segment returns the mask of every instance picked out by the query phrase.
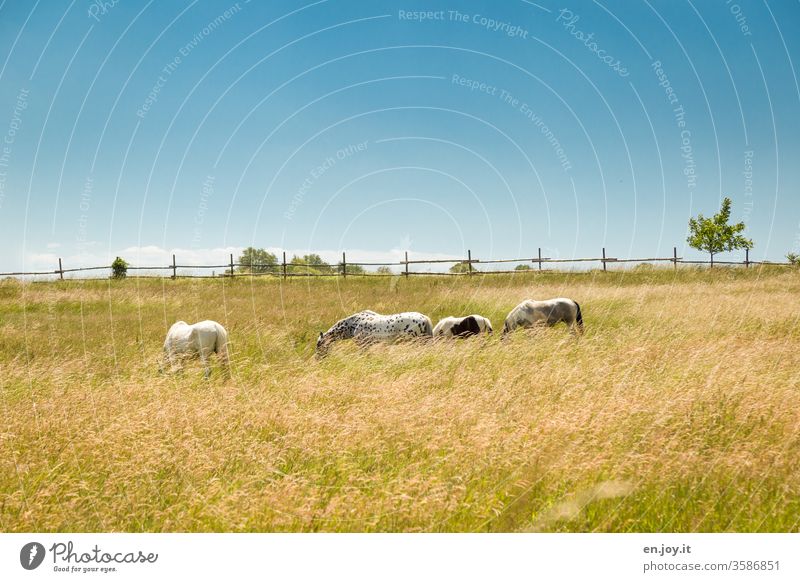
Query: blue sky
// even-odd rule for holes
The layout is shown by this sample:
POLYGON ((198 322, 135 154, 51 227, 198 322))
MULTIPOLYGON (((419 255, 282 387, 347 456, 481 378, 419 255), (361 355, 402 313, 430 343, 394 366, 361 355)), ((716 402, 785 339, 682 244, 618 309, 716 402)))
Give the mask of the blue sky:
POLYGON ((59 255, 71 266, 101 263, 121 252, 134 263, 161 262, 174 250, 188 263, 250 245, 298 252, 311 249, 332 258, 344 248, 355 258, 394 258, 407 249, 414 256, 462 256, 469 247, 477 258, 533 256, 539 246, 552 257, 596 256, 603 245, 615 257, 668 256, 674 244, 685 257, 700 256, 685 245, 687 219, 698 212, 713 213, 724 195, 733 198, 735 220, 744 220, 756 244, 752 257, 780 260, 787 251, 800 251, 800 91, 793 63, 800 63, 800 3, 740 1, 466 2, 311 1, 233 2, 36 2, 7 0, 0 5, 0 153, 0 270, 50 269, 59 255))

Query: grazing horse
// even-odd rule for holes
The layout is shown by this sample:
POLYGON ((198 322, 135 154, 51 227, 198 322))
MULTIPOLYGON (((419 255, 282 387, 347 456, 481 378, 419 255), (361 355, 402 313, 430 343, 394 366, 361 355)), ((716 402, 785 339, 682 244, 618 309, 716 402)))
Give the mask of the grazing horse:
POLYGON ((546 326, 553 326, 560 322, 565 322, 574 332, 583 333, 583 320, 579 304, 573 300, 566 298, 555 298, 542 301, 526 300, 511 310, 505 321, 503 331, 504 335, 519 327, 546 326))
POLYGON ((491 323, 488 319, 476 314, 463 317, 446 317, 440 320, 434 328, 433 333, 433 337, 466 337, 483 333, 491 334, 493 330, 491 323))
POLYGON ((399 339, 432 335, 432 325, 430 319, 421 313, 413 312, 406 312, 389 315, 382 315, 373 311, 365 310, 338 321, 326 332, 320 332, 316 346, 316 352, 318 356, 326 355, 332 342, 339 340, 352 338, 360 345, 364 346, 377 341, 391 341, 399 339))
POLYGON ((215 352, 227 371, 229 366, 228 341, 228 336, 224 326, 214 321, 206 320, 190 325, 183 321, 178 321, 170 327, 163 346, 165 362, 169 362, 172 371, 182 368, 183 360, 194 357, 199 357, 205 369, 205 377, 208 378, 210 374, 208 359, 211 354, 215 352))

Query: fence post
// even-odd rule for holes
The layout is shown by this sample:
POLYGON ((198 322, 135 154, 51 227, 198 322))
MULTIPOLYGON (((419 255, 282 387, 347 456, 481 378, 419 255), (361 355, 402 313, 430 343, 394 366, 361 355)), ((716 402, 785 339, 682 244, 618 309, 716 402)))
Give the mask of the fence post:
POLYGON ((745 262, 746 268, 749 268, 750 261, 749 260, 749 248, 746 248, 746 255, 745 262))
POLYGON ((541 271, 542 269, 542 262, 541 249, 539 246, 538 251, 538 270, 541 271))
POLYGON ((286 253, 284 250, 283 252, 283 260, 282 265, 283 279, 285 280, 287 277, 286 253))
POLYGON ((63 280, 63 273, 62 260, 59 256, 58 263, 59 261, 59 269, 60 279, 63 280))
POLYGON ((342 253, 342 270, 343 278, 346 278, 347 274, 346 267, 347 267, 345 250, 342 253))
POLYGON ((172 268, 173 272, 172 279, 175 280, 176 278, 176 257, 174 253, 172 256, 172 268))
POLYGON ((470 276, 473 274, 472 262, 471 255, 471 250, 468 249, 468 272, 470 276))
POLYGON ((230 257, 230 275, 233 279, 234 275, 234 264, 233 255, 231 252, 230 257))
POLYGON ((405 275, 406 279, 409 275, 408 258, 408 253, 406 250, 405 255, 405 275))
POLYGON ((673 260, 674 270, 677 270, 677 248, 675 247, 673 247, 673 260))
POLYGON ((606 263, 606 251, 604 246, 602 249, 602 260, 603 270, 605 271, 607 270, 606 263))

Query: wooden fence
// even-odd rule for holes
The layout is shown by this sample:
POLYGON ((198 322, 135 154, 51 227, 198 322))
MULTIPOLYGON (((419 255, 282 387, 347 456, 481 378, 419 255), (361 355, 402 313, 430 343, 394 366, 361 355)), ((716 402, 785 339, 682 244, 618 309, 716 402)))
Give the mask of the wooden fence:
MULTIPOLYGON (((501 274, 522 273, 530 271, 553 271, 544 267, 548 265, 570 263, 599 263, 603 271, 607 271, 608 265, 632 263, 649 263, 660 262, 671 263, 675 270, 679 264, 734 265, 742 265, 746 268, 763 265, 792 266, 791 262, 750 261, 748 250, 743 261, 717 261, 685 260, 677 255, 677 247, 673 247, 672 257, 634 258, 622 259, 608 256, 604 247, 600 257, 563 259, 543 257, 539 247, 537 257, 485 260, 475 259, 469 249, 465 258, 411 260, 407 251, 403 260, 396 262, 358 262, 348 261, 346 253, 342 251, 342 261, 337 265, 326 265, 288 262, 284 251, 281 263, 265 264, 254 264, 235 262, 232 253, 227 263, 210 265, 179 265, 173 253, 171 265, 161 266, 127 266, 128 271, 166 271, 165 275, 138 275, 166 278, 187 278, 275 276, 285 279, 296 277, 399 276, 469 276, 477 274, 501 274), (460 272, 413 271, 413 265, 430 265, 435 264, 465 265, 460 272), (530 265, 530 269, 477 269, 475 265, 501 265, 509 263, 530 265), (179 274, 178 269, 211 270, 211 275, 195 275, 179 274), (397 271, 384 272, 366 271, 363 267, 398 267, 397 271), (216 275, 215 269, 223 269, 223 273, 216 275)), ((0 273, 0 277, 45 276, 55 275, 63 281, 65 273, 73 273, 105 270, 110 272, 111 266, 64 268, 60 257, 57 270, 48 271, 0 273)), ((73 280, 92 277, 69 277, 73 280)))

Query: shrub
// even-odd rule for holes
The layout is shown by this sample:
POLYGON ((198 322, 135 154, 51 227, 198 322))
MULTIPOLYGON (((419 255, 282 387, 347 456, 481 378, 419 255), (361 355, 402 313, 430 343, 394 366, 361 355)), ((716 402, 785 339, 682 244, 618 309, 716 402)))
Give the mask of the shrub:
MULTIPOLYGON (((288 272, 294 274, 318 275, 321 274, 332 274, 335 272, 333 267, 327 263, 317 254, 309 254, 298 257, 293 255, 288 268, 288 272)), ((350 268, 348 265, 348 272, 350 272, 350 268)))
MULTIPOLYGON (((346 266, 346 270, 347 274, 352 275, 356 275, 363 274, 366 272, 363 266, 355 264, 348 263, 346 266)), ((340 261, 337 265, 337 273, 342 274, 344 273, 345 265, 340 261)))
POLYGON ((120 257, 116 257, 111 266, 111 279, 121 279, 127 277, 127 271, 129 264, 125 260, 120 257))
MULTIPOLYGON (((470 268, 469 263, 465 262, 461 262, 455 264, 450 267, 449 272, 452 273, 470 273, 470 268)), ((473 264, 472 271, 477 272, 478 270, 473 264)))

